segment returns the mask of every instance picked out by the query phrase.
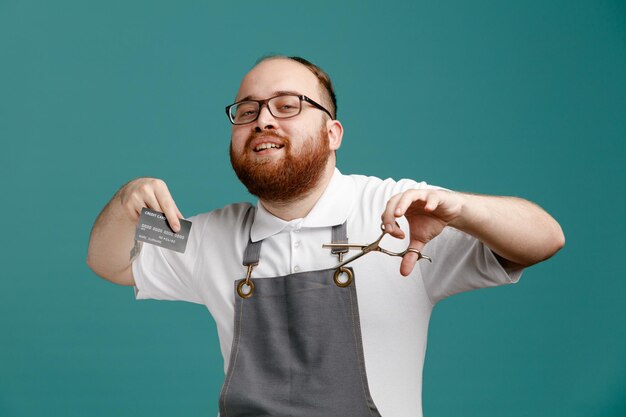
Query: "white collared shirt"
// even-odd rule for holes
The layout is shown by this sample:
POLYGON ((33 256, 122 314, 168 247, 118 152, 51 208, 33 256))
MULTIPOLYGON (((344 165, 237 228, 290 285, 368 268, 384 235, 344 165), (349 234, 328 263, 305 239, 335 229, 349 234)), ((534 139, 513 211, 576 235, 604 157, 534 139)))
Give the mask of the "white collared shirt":
MULTIPOLYGON (((313 209, 305 218, 285 221, 273 216, 258 203, 252 229, 247 229, 242 222, 250 203, 235 204, 189 218, 193 224, 184 255, 146 244, 133 264, 137 299, 182 300, 206 305, 216 322, 226 373, 233 336, 234 308, 234 281, 245 277, 246 268, 242 264, 243 254, 249 238, 253 241, 263 240, 259 264, 252 272, 252 279, 286 275, 290 273, 331 268, 338 263, 337 257, 321 246, 331 241, 331 227, 347 220, 348 239, 352 243, 370 243, 380 235, 381 215, 389 198, 403 190, 432 187, 412 180, 394 181, 356 175, 344 176, 336 169, 331 181, 313 209)), ((432 309, 437 302, 453 294, 473 289, 518 282, 521 270, 508 274, 487 247, 469 235, 452 228, 446 228, 443 233, 427 244, 422 252, 434 259, 432 263, 421 261, 408 278, 399 274, 400 258, 372 252, 351 264, 355 272, 366 370, 371 394, 381 414, 396 417, 422 415, 421 396, 423 363, 425 355, 428 324, 432 309)), ((403 251, 408 246, 408 238, 401 240, 386 236, 380 246, 393 251, 403 251)), ((398 221, 403 230, 408 231, 407 221, 403 217, 398 221)))

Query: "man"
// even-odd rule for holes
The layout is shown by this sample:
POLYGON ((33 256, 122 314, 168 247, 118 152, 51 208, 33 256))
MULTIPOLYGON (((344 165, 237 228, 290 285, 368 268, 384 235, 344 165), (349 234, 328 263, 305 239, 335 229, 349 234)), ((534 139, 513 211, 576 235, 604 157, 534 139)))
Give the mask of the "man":
POLYGON ((216 322, 227 373, 219 402, 221 416, 421 416, 421 381, 429 316, 435 303, 450 295, 471 289, 517 282, 523 268, 549 258, 565 244, 559 224, 538 206, 518 198, 461 194, 409 180, 393 181, 361 176, 343 176, 335 167, 335 152, 341 144, 344 129, 336 117, 336 98, 329 78, 322 70, 300 57, 271 57, 262 60, 244 77, 234 103, 226 109, 232 125, 231 162, 238 176, 251 193, 259 197, 259 205, 235 204, 190 218, 193 224, 184 255, 155 246, 133 244, 136 222, 143 206, 164 212, 174 232, 179 230, 181 215, 164 181, 142 177, 123 186, 96 220, 89 243, 88 264, 99 275, 115 283, 136 286, 137 297, 188 301, 207 305, 216 322), (343 244, 373 242, 380 234, 381 219, 385 232, 398 239, 387 238, 381 246, 399 252, 409 248, 400 261, 383 253, 372 253, 337 269, 340 260, 352 256, 343 244), (332 241, 340 247, 329 249, 321 246, 332 241))

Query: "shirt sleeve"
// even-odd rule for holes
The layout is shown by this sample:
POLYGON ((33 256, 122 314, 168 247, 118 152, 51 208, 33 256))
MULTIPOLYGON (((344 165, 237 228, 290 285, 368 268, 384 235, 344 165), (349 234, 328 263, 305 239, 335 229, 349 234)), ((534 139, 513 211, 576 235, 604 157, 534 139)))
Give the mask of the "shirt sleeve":
POLYGON ((196 261, 200 252, 201 237, 206 226, 203 217, 197 216, 189 219, 192 223, 190 233, 185 252, 181 253, 150 244, 144 243, 140 252, 132 264, 132 271, 135 282, 135 293, 136 299, 150 299, 186 301, 196 303, 202 303, 195 280, 194 272, 196 261))
POLYGON ((516 283, 521 278, 522 268, 506 271, 491 250, 484 244, 470 235, 448 226, 443 232, 424 247, 423 253, 431 257, 434 262, 420 261, 418 264, 420 268, 425 287, 433 305, 451 295, 480 288, 516 283))

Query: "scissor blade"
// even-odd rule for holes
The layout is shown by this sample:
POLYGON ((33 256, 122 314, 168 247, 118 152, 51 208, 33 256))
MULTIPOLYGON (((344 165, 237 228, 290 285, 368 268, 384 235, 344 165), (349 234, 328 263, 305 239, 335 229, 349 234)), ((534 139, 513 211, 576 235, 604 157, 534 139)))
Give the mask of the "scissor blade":
POLYGON ((367 252, 363 251, 358 254, 348 259, 343 261, 336 266, 338 268, 345 266, 345 265, 354 261, 366 254, 367 252))
POLYGON ((358 244, 336 243, 332 243, 330 244, 322 244, 323 249, 324 248, 341 248, 358 249, 362 249, 368 245, 358 244))

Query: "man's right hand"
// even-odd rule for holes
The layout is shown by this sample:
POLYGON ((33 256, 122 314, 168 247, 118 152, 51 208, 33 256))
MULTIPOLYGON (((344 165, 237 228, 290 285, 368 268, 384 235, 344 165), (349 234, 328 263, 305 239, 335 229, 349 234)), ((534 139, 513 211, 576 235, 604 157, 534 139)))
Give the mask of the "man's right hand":
POLYGON ((180 228, 179 218, 183 218, 163 180, 152 178, 140 178, 129 182, 120 189, 102 211, 95 222, 90 237, 87 258, 87 263, 96 274, 108 280, 121 285, 134 285, 131 264, 134 257, 139 253, 140 245, 134 240, 136 225, 142 209, 146 207, 164 213, 173 230, 178 232, 180 228))
POLYGON ((117 194, 123 207, 131 217, 132 221, 136 223, 141 213, 142 208, 146 207, 164 213, 170 225, 175 232, 180 231, 180 225, 179 218, 184 218, 174 201, 165 182, 162 180, 154 178, 138 178, 124 185, 117 194))

